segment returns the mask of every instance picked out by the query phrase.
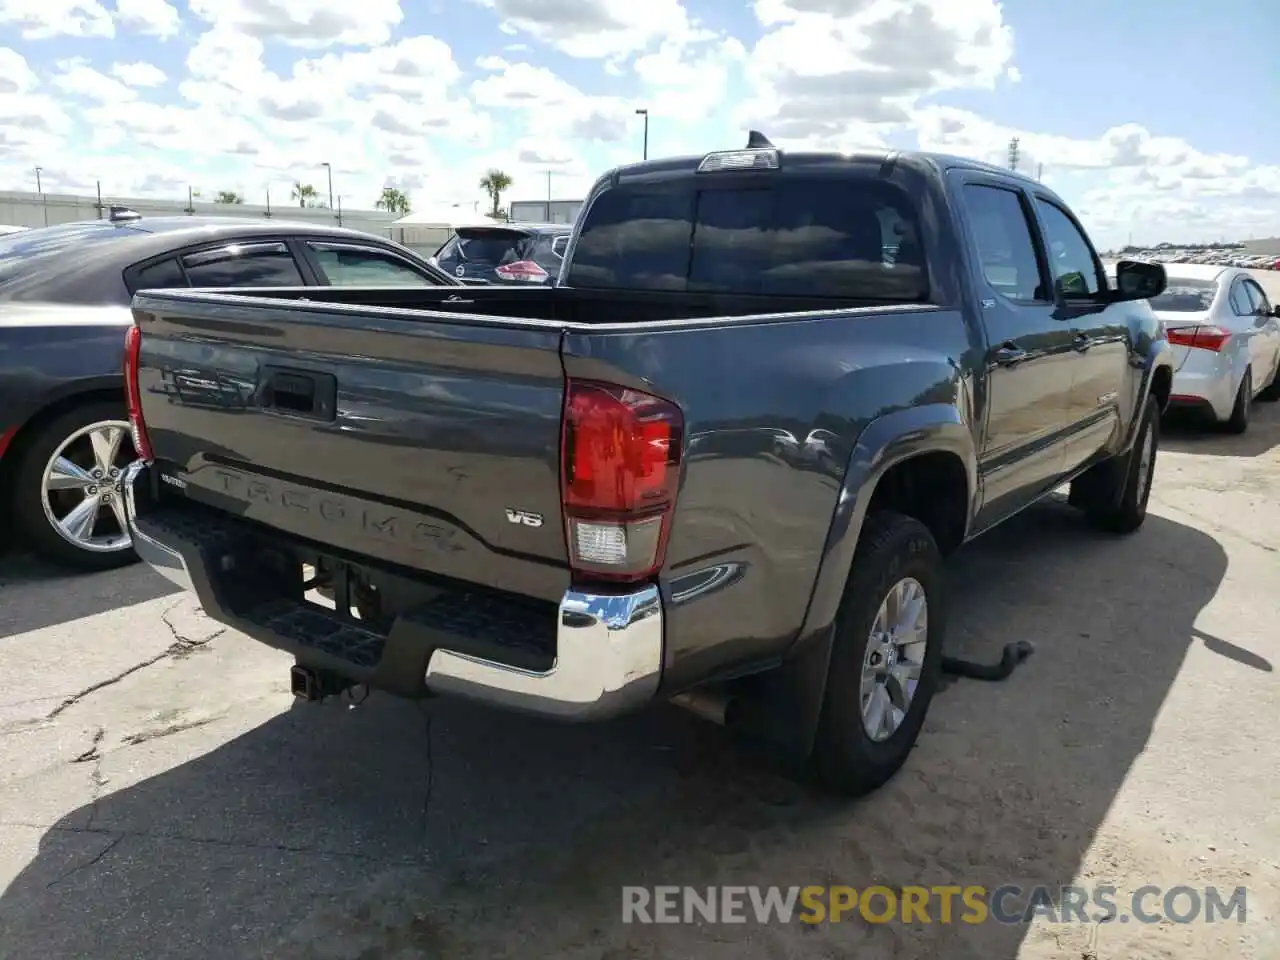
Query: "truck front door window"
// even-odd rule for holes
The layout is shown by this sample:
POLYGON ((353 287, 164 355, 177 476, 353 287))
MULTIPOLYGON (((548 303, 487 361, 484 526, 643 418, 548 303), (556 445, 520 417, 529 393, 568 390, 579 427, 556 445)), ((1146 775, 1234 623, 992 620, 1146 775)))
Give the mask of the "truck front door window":
POLYGON ((1055 283, 1066 299, 1088 299, 1096 297, 1104 285, 1101 268, 1090 244, 1076 225, 1057 205, 1037 197, 1037 205, 1044 227, 1050 269, 1055 283))

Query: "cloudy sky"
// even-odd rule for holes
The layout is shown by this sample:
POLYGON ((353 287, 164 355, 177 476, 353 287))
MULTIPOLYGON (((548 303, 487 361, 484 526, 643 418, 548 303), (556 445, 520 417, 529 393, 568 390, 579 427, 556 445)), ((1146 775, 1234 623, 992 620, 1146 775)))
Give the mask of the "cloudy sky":
POLYGON ((576 198, 609 166, 640 157, 643 126, 636 107, 650 110, 649 155, 704 152, 744 143, 746 128, 760 128, 779 145, 830 148, 921 147, 1003 162, 1010 137, 1020 137, 1023 170, 1037 171, 1077 207, 1101 246, 1146 242, 1280 235, 1280 79, 1274 40, 1275 7, 1259 0, 813 0, 146 0, 0 0, 0 188, 33 189, 37 164, 49 192, 92 192, 96 180, 110 196, 172 196, 233 190, 261 203, 268 187, 280 199, 297 180, 327 191, 323 161, 333 165, 335 191, 347 208, 369 207, 386 183, 406 189, 415 202, 474 199, 485 168, 500 167, 515 179, 508 199, 576 198))

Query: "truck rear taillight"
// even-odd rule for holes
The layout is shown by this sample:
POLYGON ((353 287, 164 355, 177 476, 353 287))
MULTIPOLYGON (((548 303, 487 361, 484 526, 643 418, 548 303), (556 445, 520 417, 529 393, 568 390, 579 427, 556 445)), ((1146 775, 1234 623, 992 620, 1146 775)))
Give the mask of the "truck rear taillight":
POLYGON ((545 282, 549 276, 548 272, 534 261, 523 260, 497 266, 495 271, 499 277, 509 280, 532 282, 545 282))
POLYGON ((1197 326, 1167 329, 1166 336, 1169 343, 1173 345, 1204 349, 1214 352, 1220 352, 1230 339, 1232 333, 1215 325, 1199 325, 1197 326))
POLYGON ((567 385, 561 454, 562 492, 570 565, 576 577, 635 582, 652 576, 662 567, 678 488, 683 436, 683 414, 677 405, 641 391, 608 383, 570 379, 567 385))
POLYGON ((134 447, 140 458, 151 463, 154 457, 147 433, 142 410, 139 380, 140 353, 142 340, 142 331, 135 325, 128 329, 125 336, 124 375, 127 406, 134 447))

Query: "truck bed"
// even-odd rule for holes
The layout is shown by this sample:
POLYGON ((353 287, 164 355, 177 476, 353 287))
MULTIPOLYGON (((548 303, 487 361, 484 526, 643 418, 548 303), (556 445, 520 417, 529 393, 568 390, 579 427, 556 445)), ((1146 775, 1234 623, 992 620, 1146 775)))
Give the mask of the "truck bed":
POLYGON ((901 309, 920 305, 812 297, 789 297, 671 291, 632 291, 547 287, 476 286, 461 289, 403 287, 381 288, 349 287, 270 288, 235 291, 236 296, 310 301, 319 304, 343 304, 355 307, 388 308, 417 311, 442 310, 451 314, 482 315, 493 320, 510 319, 541 320, 573 325, 629 324, 662 321, 720 319, 727 321, 751 317, 859 307, 895 306, 901 309))
POLYGON ((161 493, 181 515, 185 503, 311 544, 318 552, 397 569, 402 576, 484 588, 553 605, 582 582, 570 569, 561 488, 562 414, 570 381, 606 381, 665 398, 683 412, 682 475, 660 580, 672 598, 664 629, 664 684, 775 657, 795 638, 804 618, 844 473, 859 434, 871 419, 931 396, 951 403, 958 388, 953 361, 970 347, 958 312, 928 304, 784 311, 811 303, 767 301, 767 313, 720 315, 718 309, 766 304, 757 298, 494 288, 428 290, 315 288, 293 291, 150 291, 134 298, 141 339, 138 384, 161 493), (288 409, 295 374, 332 388, 314 413, 288 409), (277 374, 285 375, 283 404, 269 393, 277 374))

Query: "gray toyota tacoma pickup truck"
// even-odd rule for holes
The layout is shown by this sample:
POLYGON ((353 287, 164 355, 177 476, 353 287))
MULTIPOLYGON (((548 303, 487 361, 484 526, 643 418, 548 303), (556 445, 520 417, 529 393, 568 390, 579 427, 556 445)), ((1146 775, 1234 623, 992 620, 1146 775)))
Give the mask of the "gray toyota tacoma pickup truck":
POLYGON ((139 460, 128 470, 127 515, 137 552, 159 571, 194 592, 210 617, 295 656, 294 693, 313 699, 361 686, 411 697, 452 694, 553 717, 592 721, 668 698, 774 741, 839 792, 865 794, 895 774, 911 750, 940 677, 946 616, 943 558, 1064 483, 1087 520, 1121 534, 1143 524, 1171 370, 1164 332, 1145 302, 1166 285, 1162 266, 1121 261, 1113 286, 1078 219, 1049 188, 1015 173, 960 158, 915 153, 835 154, 780 151, 756 135, 748 149, 625 165, 599 178, 583 205, 557 284, 545 288, 181 290, 138 293, 126 342, 126 383, 139 460))

